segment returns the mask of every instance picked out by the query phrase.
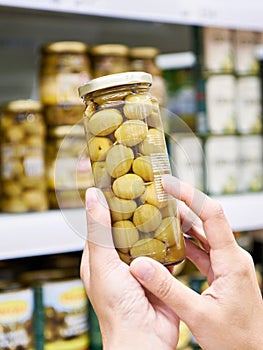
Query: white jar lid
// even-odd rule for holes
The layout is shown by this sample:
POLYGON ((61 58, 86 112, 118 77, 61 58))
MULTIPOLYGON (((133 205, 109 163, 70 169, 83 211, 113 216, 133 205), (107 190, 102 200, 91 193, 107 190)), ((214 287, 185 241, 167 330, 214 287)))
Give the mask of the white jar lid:
POLYGON ((95 91, 111 87, 114 87, 124 85, 130 85, 138 83, 145 83, 152 84, 152 78, 151 74, 144 72, 125 72, 123 73, 112 74, 96 78, 81 86, 78 89, 80 97, 82 97, 87 94, 95 91))

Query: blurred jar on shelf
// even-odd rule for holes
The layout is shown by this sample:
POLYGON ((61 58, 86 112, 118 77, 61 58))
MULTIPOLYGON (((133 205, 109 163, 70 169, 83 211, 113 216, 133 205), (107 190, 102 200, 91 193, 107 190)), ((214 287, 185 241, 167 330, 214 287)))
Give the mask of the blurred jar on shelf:
MULTIPOLYGON (((43 46, 41 51, 40 74, 39 79, 40 99, 44 105, 58 105, 62 106, 66 104, 81 105, 81 101, 78 95, 78 87, 91 79, 90 62, 88 52, 88 45, 82 42, 74 41, 60 41, 49 43, 43 46)), ((67 124, 66 120, 63 124, 67 124)), ((62 114, 67 116, 67 113, 62 114)))
POLYGON ((157 99, 161 107, 165 107, 167 102, 165 81, 162 75, 162 70, 157 66, 156 59, 160 52, 156 47, 146 46, 140 46, 138 47, 134 47, 130 48, 129 53, 131 68, 131 70, 136 71, 143 71, 152 74, 152 81, 151 92, 157 99))
POLYGON ((51 208, 71 208, 82 207, 86 188, 93 185, 93 179, 90 162, 87 152, 83 126, 79 124, 75 124, 74 126, 66 125, 57 127, 49 128, 47 138, 46 162, 47 168, 47 181, 49 204, 51 208))
POLYGON ((46 131, 41 110, 41 105, 39 101, 29 100, 16 100, 2 106, 1 111, 0 127, 1 135, 0 142, 1 158, 1 185, 2 189, 1 204, 1 209, 5 212, 16 213, 32 211, 42 211, 47 209, 48 205, 45 182, 45 164, 44 160, 45 138, 46 131))
POLYGON ((120 44, 103 44, 97 45, 92 47, 90 51, 91 56, 92 72, 93 78, 95 78, 110 74, 119 73, 129 71, 129 61, 128 57, 129 49, 126 45, 120 44))

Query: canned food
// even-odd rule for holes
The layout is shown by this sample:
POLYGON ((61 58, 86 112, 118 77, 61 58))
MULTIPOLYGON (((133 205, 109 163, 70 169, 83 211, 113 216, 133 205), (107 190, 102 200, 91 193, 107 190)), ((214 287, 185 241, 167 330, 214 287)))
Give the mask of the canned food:
POLYGON ((92 47, 90 51, 91 55, 92 69, 92 74, 94 78, 100 77, 105 75, 124 72, 129 70, 129 64, 128 55, 129 49, 126 45, 118 44, 103 44, 97 45, 92 47))
POLYGON ((81 101, 77 92, 77 87, 90 79, 90 63, 88 53, 88 45, 82 42, 70 41, 60 41, 51 43, 44 45, 41 52, 40 75, 39 79, 40 87, 40 98, 43 104, 48 105, 73 104, 81 105, 81 101))
POLYGON ((11 350, 34 350, 33 321, 34 299, 33 292, 30 288, 22 289, 20 285, 8 282, 9 286, 2 282, 0 284, 0 349, 11 350))
POLYGON ((161 178, 163 174, 171 174, 171 172, 159 109, 158 102, 150 93, 151 75, 143 72, 130 72, 111 75, 95 79, 81 87, 79 91, 85 102, 86 106, 84 125, 86 132, 88 149, 93 171, 95 185, 100 188, 104 193, 111 212, 113 240, 121 259, 129 264, 136 257, 144 255, 151 257, 166 265, 182 262, 185 257, 185 247, 175 200, 169 197, 162 187, 161 178))
POLYGON ((48 206, 46 194, 44 150, 45 144, 45 127, 41 112, 41 105, 38 101, 28 100, 15 100, 2 107, 2 116, 0 120, 1 139, 0 143, 1 153, 1 182, 2 192, 1 201, 2 211, 7 212, 15 213, 31 211, 39 211, 46 210, 48 206))
POLYGON ((41 270, 28 272, 20 276, 21 280, 26 284, 31 285, 34 289, 36 303, 34 316, 35 322, 36 346, 36 350, 70 349, 79 350, 87 350, 89 345, 88 320, 88 301, 82 281, 78 278, 73 278, 74 271, 68 270, 64 271, 62 270, 41 270))

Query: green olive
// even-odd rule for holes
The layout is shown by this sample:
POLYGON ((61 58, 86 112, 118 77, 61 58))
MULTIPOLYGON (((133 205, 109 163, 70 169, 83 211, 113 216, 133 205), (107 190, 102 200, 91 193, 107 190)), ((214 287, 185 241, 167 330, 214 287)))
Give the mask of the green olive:
POLYGON ((117 141, 120 143, 130 147, 134 146, 138 144, 143 140, 144 140, 147 134, 148 129, 146 124, 142 121, 138 120, 128 120, 121 124, 115 132, 114 135, 117 141))
POLYGON ((176 217, 168 217, 164 219, 163 219, 160 225, 156 231, 155 234, 155 238, 160 240, 166 243, 167 246, 170 247, 180 242, 181 230, 179 219, 176 217))
POLYGON ((136 120, 140 120, 144 119, 151 114, 153 107, 151 99, 149 95, 145 94, 129 94, 125 99, 125 104, 123 108, 124 113, 127 118, 130 119, 136 120))
POLYGON ((133 221, 138 230, 142 231, 143 232, 150 232, 156 230, 161 223, 162 219, 160 211, 154 206, 150 204, 143 204, 136 209, 133 216, 133 221))
POLYGON ((132 168, 133 172, 141 177, 146 181, 152 181, 154 180, 154 176, 152 167, 151 160, 149 156, 140 156, 133 161, 132 168))
POLYGON ((112 108, 107 108, 109 109, 104 109, 97 112, 93 114, 90 118, 87 123, 87 127, 88 129, 93 135, 98 136, 106 136, 110 134, 116 130, 122 122, 123 120, 121 112, 119 110, 112 108))
POLYGON ((134 199, 138 197, 144 192, 145 188, 144 182, 141 177, 135 174, 126 174, 116 179, 113 183, 112 189, 116 196, 125 199, 134 199))
POLYGON ((102 161, 103 162, 94 162, 92 166, 92 171, 94 178, 95 185, 99 188, 106 188, 110 187, 111 183, 111 178, 106 169, 106 162, 102 161))
POLYGON ((106 193, 104 191, 104 194, 109 206, 112 219, 113 222, 116 221, 126 220, 130 218, 133 214, 137 206, 136 202, 134 200, 130 200, 118 198, 114 196, 114 194, 110 192, 106 193))
POLYGON ((109 151, 106 158, 106 167, 108 172, 112 177, 116 178, 121 176, 125 174, 130 170, 134 157, 134 155, 132 149, 120 144, 116 145, 114 145, 109 151))
POLYGON ((88 143, 88 148, 89 156, 92 161, 102 161, 106 159, 106 156, 108 152, 112 145, 112 141, 108 138, 104 137, 94 137, 90 139, 88 143))
POLYGON ((166 149, 165 140, 162 131, 154 128, 148 130, 148 132, 145 139, 143 141, 139 146, 139 151, 144 155, 150 155, 154 153, 166 153, 166 149))
POLYGON ((138 231, 132 222, 127 220, 122 220, 124 221, 118 221, 113 224, 113 228, 112 231, 115 248, 124 253, 128 253, 131 246, 139 239, 139 235, 138 231))
POLYGON ((150 257, 162 263, 165 261, 166 251, 166 247, 164 243, 156 239, 150 238, 146 238, 138 241, 134 244, 130 250, 131 257, 134 259, 137 257, 141 256, 145 256, 150 257))
POLYGON ((155 183, 150 183, 152 184, 147 185, 145 191, 140 198, 141 202, 143 203, 147 202, 145 203, 151 204, 159 208, 165 207, 167 205, 167 201, 163 201, 162 196, 162 192, 160 198, 158 196, 156 189, 155 183))

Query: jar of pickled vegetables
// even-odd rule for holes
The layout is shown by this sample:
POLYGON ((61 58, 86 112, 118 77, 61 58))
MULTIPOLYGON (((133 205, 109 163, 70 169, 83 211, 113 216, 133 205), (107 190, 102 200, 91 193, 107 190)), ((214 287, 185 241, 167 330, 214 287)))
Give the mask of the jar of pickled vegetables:
POLYGON ((41 103, 45 105, 54 105, 75 104, 80 105, 81 101, 78 95, 78 86, 86 82, 90 79, 90 63, 88 53, 88 47, 84 42, 68 41, 60 41, 47 44, 42 48, 41 55, 39 85, 41 103))
POLYGON ((92 71, 92 76, 95 78, 110 74, 119 73, 124 72, 129 70, 129 64, 128 55, 129 49, 126 45, 118 44, 100 44, 102 45, 97 45, 91 48, 90 53, 91 53, 92 71))
POLYGON ((47 181, 49 202, 50 208, 71 208, 82 207, 86 188, 93 185, 93 177, 91 171, 90 161, 87 152, 84 130, 82 125, 77 124, 73 126, 67 125, 56 127, 49 127, 48 132, 46 153, 47 181))
POLYGON ((158 102, 149 92, 152 81, 151 75, 143 72, 129 72, 105 76, 92 80, 78 89, 85 103, 84 123, 89 154, 91 160, 95 186, 102 190, 109 205, 112 222, 112 233, 115 246, 122 260, 129 264, 134 259, 139 256, 148 256, 166 265, 178 263, 185 259, 185 244, 181 230, 176 201, 165 192, 162 186, 161 179, 163 174, 171 174, 170 167, 160 114, 158 102))
POLYGON ((164 78, 163 78, 161 69, 157 66, 156 59, 160 52, 156 47, 146 46, 139 46, 130 48, 129 53, 130 60, 131 70, 136 71, 143 71, 148 73, 152 75, 152 81, 151 92, 157 99, 161 107, 165 107, 166 103, 167 97, 165 82, 164 78))
POLYGON ((15 100, 1 107, 2 115, 0 121, 0 126, 1 136, 0 140, 1 168, 1 185, 2 189, 1 204, 2 211, 14 213, 46 210, 48 207, 45 182, 45 164, 44 160, 45 138, 45 126, 41 111, 41 105, 38 101, 28 100, 15 100))

